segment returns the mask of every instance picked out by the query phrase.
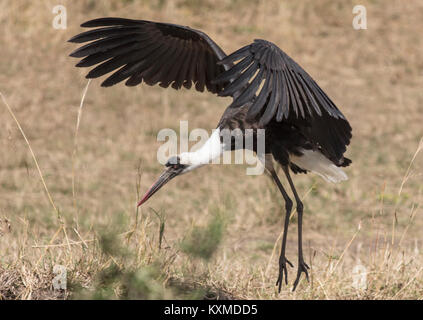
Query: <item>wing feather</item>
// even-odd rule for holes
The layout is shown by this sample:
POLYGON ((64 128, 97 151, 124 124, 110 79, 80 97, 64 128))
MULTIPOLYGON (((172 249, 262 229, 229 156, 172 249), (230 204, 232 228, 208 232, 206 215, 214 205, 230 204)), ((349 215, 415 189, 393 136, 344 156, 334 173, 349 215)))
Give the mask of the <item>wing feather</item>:
POLYGON ((219 93, 228 82, 214 83, 213 79, 231 67, 232 63, 217 63, 227 56, 220 47, 203 32, 179 25, 148 21, 117 18, 100 18, 83 23, 81 27, 96 28, 72 37, 69 41, 78 44, 87 43, 71 53, 71 57, 82 58, 77 67, 96 67, 88 73, 87 78, 97 78, 116 71, 102 83, 102 86, 111 86, 127 79, 126 85, 133 86, 144 82, 150 85, 154 85, 158 83, 163 87, 168 87, 172 84, 172 88, 179 89, 184 85, 187 89, 194 83, 197 90, 202 91, 206 88, 209 92, 219 93))
POLYGON ((230 69, 220 74, 215 82, 230 81, 223 91, 219 92, 219 96, 233 96, 233 101, 230 107, 234 108, 248 105, 247 119, 258 121, 258 127, 268 128, 265 130, 277 130, 279 122, 286 122, 299 129, 306 138, 313 144, 313 148, 317 148, 336 164, 342 165, 344 152, 351 139, 351 127, 341 112, 332 101, 309 75, 293 60, 284 52, 275 45, 265 40, 255 40, 253 43, 240 49, 223 59, 220 63, 235 63, 230 69))
MULTIPOLYGON (((273 43, 263 40, 256 40, 251 44, 241 48, 223 59, 220 63, 234 63, 241 60, 228 70, 220 74, 216 80, 216 84, 226 80, 232 82, 226 86, 223 91, 219 92, 220 96, 234 96, 233 107, 238 107, 248 102, 247 96, 251 102, 255 99, 255 95, 250 95, 254 88, 257 95, 258 88, 257 83, 265 82, 269 80, 269 74, 259 73, 261 80, 252 81, 248 84, 244 81, 246 76, 245 72, 250 65, 254 65, 255 70, 270 70, 278 76, 274 77, 279 85, 277 94, 273 95, 276 99, 262 105, 263 110, 257 110, 258 103, 250 114, 266 114, 265 119, 262 119, 263 126, 274 118, 278 121, 288 118, 290 112, 294 112, 297 117, 305 118, 310 117, 321 116, 323 109, 331 116, 335 118, 345 118, 336 106, 311 77, 293 60, 284 52, 273 43), (272 118, 268 116, 271 112, 266 113, 266 108, 277 111, 272 118), (249 93, 242 96, 243 100, 239 100, 239 96, 244 92, 249 93), (243 87, 247 84, 247 88, 243 87), (238 80, 242 78, 243 81, 238 80)), ((269 91, 267 96, 271 93, 272 87, 267 87, 269 91)))

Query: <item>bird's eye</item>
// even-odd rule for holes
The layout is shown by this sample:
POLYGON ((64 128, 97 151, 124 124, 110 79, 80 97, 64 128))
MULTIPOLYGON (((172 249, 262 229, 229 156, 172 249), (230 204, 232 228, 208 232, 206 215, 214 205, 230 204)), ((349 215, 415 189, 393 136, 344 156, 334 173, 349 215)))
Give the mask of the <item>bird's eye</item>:
POLYGON ((174 164, 172 167, 174 168, 172 169, 178 169, 179 167, 179 165, 178 164, 174 164))

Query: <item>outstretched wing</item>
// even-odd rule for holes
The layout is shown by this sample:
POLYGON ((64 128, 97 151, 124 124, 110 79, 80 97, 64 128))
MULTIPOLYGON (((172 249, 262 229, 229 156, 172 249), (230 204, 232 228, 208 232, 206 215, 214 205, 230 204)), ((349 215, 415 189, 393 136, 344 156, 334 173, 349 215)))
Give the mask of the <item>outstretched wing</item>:
POLYGON ((322 111, 326 111, 331 117, 345 119, 342 114, 330 99, 317 84, 300 66, 278 47, 272 43, 264 40, 255 40, 255 42, 236 51, 222 60, 221 64, 232 64, 239 61, 227 71, 219 75, 215 82, 220 83, 231 81, 219 95, 224 96, 233 96, 234 100, 230 107, 238 107, 252 101, 248 114, 249 119, 261 114, 260 124, 265 125, 274 118, 279 122, 295 113, 296 117, 305 118, 309 116, 322 116, 322 111))
POLYGON ((167 89, 170 85, 175 89, 179 89, 183 86, 189 89, 194 84, 196 90, 203 92, 204 88, 213 93, 219 93, 226 83, 211 83, 216 76, 225 71, 230 65, 218 64, 216 63, 227 56, 220 47, 203 32, 186 27, 177 25, 140 20, 134 20, 118 18, 102 18, 85 22, 81 27, 100 27, 95 29, 82 33, 70 39, 69 42, 80 43, 90 42, 71 53, 71 57, 84 58, 75 66, 80 67, 89 67, 99 64, 87 74, 87 78, 97 78, 114 71, 101 85, 105 87, 111 86, 125 80, 127 86, 134 86, 139 84, 143 81, 149 85, 159 84, 167 89))
POLYGON ((341 112, 311 77, 293 60, 274 44, 264 40, 255 40, 253 43, 240 49, 223 59, 220 63, 225 64, 238 62, 227 71, 218 76, 215 83, 220 83, 230 81, 218 95, 225 96, 231 96, 235 98, 229 108, 249 105, 246 119, 254 119, 259 118, 259 126, 264 127, 268 130, 279 130, 282 124, 290 124, 298 128, 307 139, 316 148, 320 149, 323 154, 339 166, 344 162, 343 154, 352 137, 350 125, 341 112))

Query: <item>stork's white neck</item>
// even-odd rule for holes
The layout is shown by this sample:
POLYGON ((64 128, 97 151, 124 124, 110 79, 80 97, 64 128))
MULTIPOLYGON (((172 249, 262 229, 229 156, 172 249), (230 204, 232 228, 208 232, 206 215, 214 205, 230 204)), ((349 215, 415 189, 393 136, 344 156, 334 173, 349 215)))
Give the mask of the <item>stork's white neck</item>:
POLYGON ((186 152, 180 154, 180 158, 181 164, 185 164, 196 168, 197 167, 210 163, 214 159, 218 157, 222 154, 224 150, 224 146, 221 142, 220 137, 220 130, 216 129, 210 137, 202 147, 197 150, 193 152, 186 152))

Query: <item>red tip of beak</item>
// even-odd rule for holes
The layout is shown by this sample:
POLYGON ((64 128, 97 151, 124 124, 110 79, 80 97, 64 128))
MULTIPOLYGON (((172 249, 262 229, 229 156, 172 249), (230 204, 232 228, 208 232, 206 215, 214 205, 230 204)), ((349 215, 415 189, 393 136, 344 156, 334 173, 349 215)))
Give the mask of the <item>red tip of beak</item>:
POLYGON ((138 207, 140 207, 143 203, 147 201, 150 195, 150 193, 151 187, 146 193, 144 196, 139 202, 137 206, 138 207))
POLYGON ((139 207, 144 203, 154 194, 163 186, 170 180, 177 175, 172 169, 168 169, 167 171, 163 172, 161 176, 159 178, 150 188, 143 197, 140 202, 139 202, 137 207, 139 207))

